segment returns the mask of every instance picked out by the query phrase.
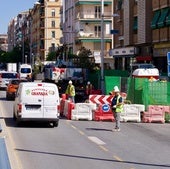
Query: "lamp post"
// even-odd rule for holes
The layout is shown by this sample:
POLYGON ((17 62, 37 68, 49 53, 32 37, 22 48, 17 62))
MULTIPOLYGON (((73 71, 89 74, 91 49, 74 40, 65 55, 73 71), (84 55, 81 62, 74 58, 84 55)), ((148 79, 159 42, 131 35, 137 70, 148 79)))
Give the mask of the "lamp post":
POLYGON ((32 65, 32 46, 33 48, 32 43, 32 24, 33 20, 31 12, 30 15, 30 30, 29 28, 30 32, 30 51, 29 55, 30 59, 30 65, 32 65))
POLYGON ((104 94, 104 85, 105 87, 104 80, 104 17, 116 17, 120 15, 116 14, 113 14, 109 16, 105 16, 104 13, 104 0, 101 0, 101 55, 100 53, 101 61, 101 76, 100 78, 101 82, 101 86, 102 94, 104 94))
POLYGON ((101 86, 102 94, 104 94, 104 0, 101 0, 101 55, 100 53, 101 57, 101 78, 100 76, 101 80, 100 78, 101 82, 101 86))

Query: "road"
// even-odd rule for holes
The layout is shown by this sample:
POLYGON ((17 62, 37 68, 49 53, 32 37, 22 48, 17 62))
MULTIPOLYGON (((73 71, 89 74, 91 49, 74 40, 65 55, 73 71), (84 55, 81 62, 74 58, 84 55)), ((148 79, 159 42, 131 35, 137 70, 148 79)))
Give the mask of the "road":
POLYGON ((5 134, 10 161, 11 161, 12 169, 76 169, 88 169, 86 168, 96 169, 166 169, 170 168, 170 124, 148 123, 121 123, 121 132, 115 132, 111 131, 115 125, 111 122, 81 121, 73 121, 65 119, 60 119, 59 126, 54 128, 51 127, 45 124, 35 123, 26 123, 19 127, 18 128, 12 118, 12 101, 6 101, 3 94, 0 90, 1 99, 0 104, 1 108, 0 113, 4 118, 5 131, 0 136, 5 134))

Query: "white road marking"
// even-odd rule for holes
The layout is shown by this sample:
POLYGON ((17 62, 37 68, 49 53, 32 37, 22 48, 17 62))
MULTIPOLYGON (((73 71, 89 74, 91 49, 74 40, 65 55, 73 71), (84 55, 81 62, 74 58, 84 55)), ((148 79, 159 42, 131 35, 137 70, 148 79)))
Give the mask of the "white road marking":
POLYGON ((104 145, 107 144, 98 138, 97 137, 89 136, 88 139, 95 143, 99 145, 104 145))

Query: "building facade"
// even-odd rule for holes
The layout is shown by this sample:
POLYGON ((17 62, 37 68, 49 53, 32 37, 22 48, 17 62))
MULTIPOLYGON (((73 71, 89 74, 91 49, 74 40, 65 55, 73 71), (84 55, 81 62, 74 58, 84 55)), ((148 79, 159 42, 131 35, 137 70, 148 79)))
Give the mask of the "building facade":
POLYGON ((62 42, 64 44, 68 44, 69 48, 74 54, 78 54, 81 47, 84 47, 92 52, 92 55, 95 59, 95 63, 100 65, 101 63, 100 57, 101 51, 101 26, 103 26, 104 30, 104 61, 105 67, 108 67, 113 66, 113 58, 109 56, 109 51, 112 47, 112 36, 110 33, 111 28, 112 30, 113 16, 112 18, 113 10, 113 1, 111 0, 105 0, 104 3, 104 16, 105 14, 103 25, 101 25, 102 13, 102 11, 101 0, 63 0, 62 13, 62 18, 61 22, 63 35, 62 42))
MULTIPOLYGON (((15 36, 10 39, 12 46, 18 43, 18 40, 22 40, 19 32, 24 30, 24 41, 28 41, 30 49, 29 51, 30 59, 33 56, 38 56, 41 61, 45 61, 49 52, 57 50, 58 46, 65 44, 68 46, 68 54, 78 54, 80 49, 84 47, 92 52, 91 56, 95 59, 95 63, 101 65, 101 54, 103 51, 103 59, 104 69, 110 68, 114 69, 129 70, 133 63, 152 63, 162 72, 167 72, 167 52, 170 51, 170 0, 100 0, 39 0, 28 13, 22 13, 22 17, 18 14, 16 21, 11 25, 15 25, 15 30, 12 29, 8 32, 15 32, 15 36), (20 23, 23 23, 24 28, 20 29, 20 23), (119 17, 113 17, 113 14, 117 14, 119 17), (102 49, 102 39, 103 41, 104 49, 102 49), (104 10, 104 15, 102 15, 102 10, 104 10), (23 22, 24 18, 28 20, 23 22)), ((67 57, 63 60, 67 61, 67 57)))
POLYGON ((114 48, 113 57, 115 60, 115 69, 123 69, 128 70, 133 63, 152 63, 162 72, 167 72, 167 52, 170 51, 169 47, 170 43, 170 29, 169 25, 170 13, 170 0, 154 0, 150 1, 146 0, 130 0, 132 1, 124 0, 114 0, 114 12, 118 12, 121 17, 114 22, 114 29, 118 29, 120 34, 114 35, 114 48), (129 46, 131 50, 131 54, 129 51, 129 46))

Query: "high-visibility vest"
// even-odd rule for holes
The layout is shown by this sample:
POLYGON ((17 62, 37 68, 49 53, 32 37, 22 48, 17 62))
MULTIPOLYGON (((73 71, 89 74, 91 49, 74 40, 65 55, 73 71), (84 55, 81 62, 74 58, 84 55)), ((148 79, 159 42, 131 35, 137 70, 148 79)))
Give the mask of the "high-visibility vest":
POLYGON ((68 94, 70 96, 75 96, 75 89, 74 85, 68 85, 66 90, 66 94, 68 94))
MULTIPOLYGON (((116 112, 121 113, 123 110, 123 102, 121 105, 117 105, 116 108, 116 112)), ((119 102, 119 100, 121 96, 120 94, 117 98, 117 100, 116 104, 120 103, 119 102)))

